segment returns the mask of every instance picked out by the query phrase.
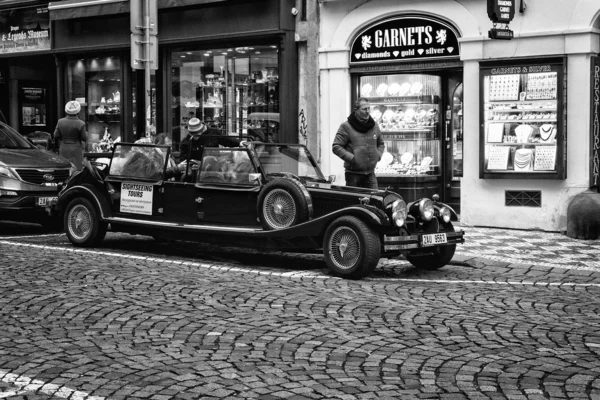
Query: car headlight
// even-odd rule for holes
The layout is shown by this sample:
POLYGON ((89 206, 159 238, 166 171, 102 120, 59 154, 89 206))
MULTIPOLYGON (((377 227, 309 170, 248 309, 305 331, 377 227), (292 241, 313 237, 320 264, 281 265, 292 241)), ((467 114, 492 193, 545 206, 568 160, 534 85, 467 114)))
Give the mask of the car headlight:
POLYGON ((439 212, 440 214, 440 215, 445 223, 449 223, 451 219, 451 213, 450 209, 446 207, 442 207, 439 212))
POLYGON ((18 177, 13 174, 8 167, 2 166, 0 166, 0 177, 5 177, 13 179, 18 179, 18 177))
POLYGON ((403 200, 399 199, 394 201, 392 205, 392 217, 393 221, 398 227, 402 227, 405 223, 407 216, 407 205, 403 200))
POLYGON ((434 214, 434 209, 433 202, 429 199, 422 199, 419 203, 419 209, 422 220, 429 221, 433 218, 434 214))

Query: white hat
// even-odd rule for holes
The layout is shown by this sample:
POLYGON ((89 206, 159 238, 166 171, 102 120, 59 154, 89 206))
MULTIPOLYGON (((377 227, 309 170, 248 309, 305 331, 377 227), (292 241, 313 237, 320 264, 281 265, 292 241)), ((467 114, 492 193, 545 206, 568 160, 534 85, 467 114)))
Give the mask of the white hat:
POLYGON ((70 101, 66 104, 65 108, 65 112, 70 115, 76 115, 80 112, 81 108, 80 102, 76 101, 70 101))
POLYGON ((195 118, 191 118, 188 122, 188 132, 192 133, 199 132, 203 132, 207 129, 206 128, 205 124, 199 119, 194 117, 195 118))

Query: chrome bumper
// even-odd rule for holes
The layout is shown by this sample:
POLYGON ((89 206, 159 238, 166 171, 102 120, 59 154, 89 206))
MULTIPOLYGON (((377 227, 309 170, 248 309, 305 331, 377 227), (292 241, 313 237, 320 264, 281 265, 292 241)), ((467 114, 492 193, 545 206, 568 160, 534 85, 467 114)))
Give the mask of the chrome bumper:
POLYGON ((406 236, 392 236, 384 235, 384 251, 398 251, 430 247, 434 248, 440 246, 445 246, 464 243, 464 231, 460 230, 455 232, 446 232, 447 243, 442 244, 438 244, 434 246, 422 246, 422 236, 425 234, 418 234, 406 236))

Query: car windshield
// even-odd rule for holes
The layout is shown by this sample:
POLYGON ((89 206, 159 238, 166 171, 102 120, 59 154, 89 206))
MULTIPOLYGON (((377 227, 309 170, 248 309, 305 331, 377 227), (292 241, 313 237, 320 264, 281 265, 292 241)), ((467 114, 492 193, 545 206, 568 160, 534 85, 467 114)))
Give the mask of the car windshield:
POLYGON ((284 172, 291 173, 300 177, 322 181, 326 181, 321 171, 305 146, 299 145, 265 144, 258 144, 255 148, 261 164, 267 174, 284 172))
POLYGON ((30 142, 9 126, 5 124, 0 122, 0 149, 37 149, 30 142))
POLYGON ((158 146, 139 144, 119 143, 115 145, 109 171, 109 175, 126 177, 152 179, 160 179, 163 175, 168 153, 168 148, 164 146, 158 146))

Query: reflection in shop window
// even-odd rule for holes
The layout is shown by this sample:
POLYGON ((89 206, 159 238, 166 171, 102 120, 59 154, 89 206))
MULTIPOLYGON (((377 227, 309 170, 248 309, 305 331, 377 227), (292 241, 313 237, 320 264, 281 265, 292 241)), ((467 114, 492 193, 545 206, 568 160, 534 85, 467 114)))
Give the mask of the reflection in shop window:
POLYGON ((66 100, 77 100, 81 105, 81 111, 78 116, 87 123, 88 136, 87 151, 99 151, 101 142, 120 140, 122 134, 121 101, 122 86, 121 81, 121 63, 119 57, 97 57, 95 58, 85 58, 68 61, 66 83, 67 87, 66 100))
POLYGON ((202 119, 212 134, 239 135, 250 136, 254 139, 269 142, 277 141, 279 133, 279 81, 278 46, 272 45, 203 50, 176 51, 172 53, 172 138, 175 150, 179 148, 179 144, 187 134, 187 122, 194 117, 202 119))

